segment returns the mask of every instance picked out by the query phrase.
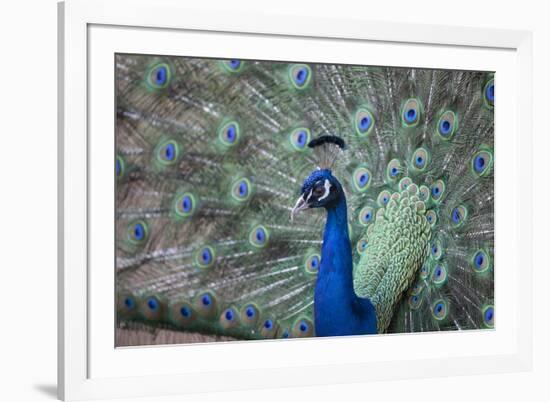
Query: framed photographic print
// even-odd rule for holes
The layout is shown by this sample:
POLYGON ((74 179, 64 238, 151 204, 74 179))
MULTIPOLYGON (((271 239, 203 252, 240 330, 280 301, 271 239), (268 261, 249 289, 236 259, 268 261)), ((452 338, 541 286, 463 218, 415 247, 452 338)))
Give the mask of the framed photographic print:
POLYGON ((529 245, 531 218, 520 195, 530 193, 530 156, 531 34, 520 32, 350 21, 331 21, 289 16, 233 14, 228 18, 201 8, 189 9, 175 2, 71 1, 60 4, 60 253, 59 388, 62 399, 132 396, 157 396, 177 393, 419 377, 438 368, 438 375, 526 370, 531 366, 530 267, 529 245))

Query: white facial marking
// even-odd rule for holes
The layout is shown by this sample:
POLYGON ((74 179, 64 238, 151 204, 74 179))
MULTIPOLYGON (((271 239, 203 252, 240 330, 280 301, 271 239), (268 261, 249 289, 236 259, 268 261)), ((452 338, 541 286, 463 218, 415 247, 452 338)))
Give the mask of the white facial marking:
POLYGON ((313 189, 311 189, 307 197, 306 199, 305 197, 305 202, 307 203, 312 195, 313 189))
POLYGON ((330 190, 331 185, 328 179, 325 179, 324 185, 325 191, 324 195, 317 200, 320 201, 324 199, 329 196, 330 190))

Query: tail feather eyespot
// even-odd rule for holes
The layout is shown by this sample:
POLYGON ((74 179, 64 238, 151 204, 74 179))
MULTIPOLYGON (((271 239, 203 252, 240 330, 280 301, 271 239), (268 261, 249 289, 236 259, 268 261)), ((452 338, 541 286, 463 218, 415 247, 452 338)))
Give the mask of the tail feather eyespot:
POLYGON ((461 227, 466 221, 468 217, 468 209, 463 205, 458 205, 458 206, 452 209, 451 212, 451 218, 452 226, 455 228, 461 227))
POLYGON ((294 64, 289 67, 289 74, 290 80, 294 88, 299 89, 303 89, 307 87, 311 80, 312 73, 311 69, 308 65, 304 64, 294 64))
POLYGON ((174 211, 176 215, 180 218, 188 218, 194 215, 197 207, 197 198, 193 193, 187 192, 177 196, 174 201, 174 211))
POLYGON ((494 79, 490 79, 485 85, 483 90, 484 100, 486 105, 491 108, 494 107, 494 101, 495 97, 494 90, 494 79))
POLYGON ((204 269, 209 268, 213 266, 216 260, 216 252, 213 246, 206 245, 201 247, 196 251, 195 256, 195 261, 198 267, 204 269))
POLYGON ((493 328, 494 326, 494 306, 491 304, 483 307, 481 312, 482 314, 483 319, 483 323, 486 328, 493 328))
POLYGON ((358 221, 360 225, 365 226, 366 226, 373 221, 375 212, 373 207, 367 206, 362 208, 359 212, 358 221))
POLYGON ((224 60, 222 61, 222 65, 227 72, 234 73, 241 71, 243 69, 244 63, 242 60, 238 59, 227 59, 229 60, 224 60))
POLYGON ((150 68, 146 76, 146 82, 148 87, 155 90, 166 88, 169 84, 171 79, 171 69, 169 65, 165 63, 158 63, 150 68))
POLYGON ((402 108, 402 120, 404 126, 409 127, 416 126, 419 122, 421 118, 421 105, 418 99, 411 98, 407 100, 404 104, 402 108))
POLYGON ((231 188, 231 192, 232 198, 236 201, 240 203, 244 203, 246 201, 250 199, 252 192, 252 188, 251 181, 247 178, 243 177, 234 181, 231 188))
POLYGON ((447 268, 445 264, 444 264, 439 263, 435 265, 432 275, 432 280, 435 285, 440 286, 447 282, 447 268))
POLYGON ((369 188, 371 181, 372 175, 369 169, 363 166, 360 166, 354 170, 352 178, 353 188, 358 192, 365 192, 369 188))
POLYGON ((373 116, 369 109, 365 107, 361 107, 356 111, 354 119, 355 123, 355 128, 356 132, 359 136, 364 137, 368 135, 372 130, 374 126, 375 121, 373 116))
POLYGON ((301 318, 296 321, 292 327, 292 336, 297 338, 302 337, 308 337, 313 336, 314 331, 312 322, 309 319, 305 318, 301 318))
POLYGON ((411 158, 411 166, 413 170, 418 171, 425 171, 428 166, 431 160, 431 155, 429 151, 425 148, 418 148, 413 154, 411 158))
POLYGON ((141 312, 144 317, 149 320, 155 320, 159 319, 162 315, 163 311, 163 305, 159 298, 155 296, 150 296, 143 299, 141 308, 141 312))
POLYGON ((238 314, 237 314, 235 309, 231 307, 223 311, 219 319, 220 324, 224 329, 228 329, 236 327, 239 323, 238 314))
POLYGON ((437 179, 432 185, 430 189, 431 197, 432 201, 436 202, 434 203, 439 203, 443 198, 446 188, 446 186, 444 181, 440 179, 437 179))
POLYGON ((233 147, 239 142, 240 138, 240 125, 235 121, 230 121, 221 125, 218 130, 218 136, 219 140, 224 147, 233 147))
POLYGON ((432 316, 436 321, 440 321, 444 320, 447 316, 449 312, 449 307, 447 301, 443 300, 444 299, 439 299, 433 304, 432 309, 432 316))
POLYGON ((473 172, 476 176, 481 177, 487 176, 490 172, 493 164, 493 155, 491 151, 487 149, 482 149, 477 152, 473 155, 471 162, 471 167, 473 172))
POLYGON ((262 322, 260 330, 260 334, 265 338, 275 338, 277 334, 278 328, 279 327, 276 321, 271 318, 267 318, 262 322))
POLYGON ((255 304, 250 303, 250 304, 245 305, 242 309, 240 314, 241 320, 244 324, 251 325, 255 325, 258 321, 260 316, 260 312, 258 308, 255 304))
POLYGON ((180 156, 181 152, 180 144, 173 140, 161 141, 157 147, 156 155, 156 159, 160 166, 165 167, 175 164, 178 160, 180 156))
POLYGON ((300 127, 295 129, 290 133, 289 138, 290 143, 294 150, 299 151, 303 151, 308 149, 307 145, 310 141, 311 133, 309 129, 304 127, 300 127))
POLYGON ((140 245, 144 244, 147 240, 149 236, 149 228, 146 222, 142 220, 138 220, 133 222, 128 225, 127 234, 128 239, 132 244, 136 245, 140 245))
POLYGON ((269 239, 269 231, 265 227, 261 225, 256 225, 258 226, 253 227, 249 234, 249 243, 253 246, 257 248, 261 248, 265 247, 268 243, 269 239))
POLYGON ((307 256, 305 262, 305 266, 306 272, 310 273, 311 274, 317 274, 319 270, 320 266, 320 255, 316 253, 314 253, 307 256))
POLYGON ((492 266, 492 261, 490 256, 486 250, 482 249, 477 249, 472 255, 470 264, 474 272, 479 273, 483 273, 488 271, 492 266))
POLYGON ((404 172, 403 166, 402 166, 401 162, 397 159, 392 159, 388 164, 386 168, 386 178, 388 182, 392 183, 398 181, 402 176, 404 172))
POLYGON ((458 125, 458 120, 454 112, 449 110, 443 113, 439 119, 437 126, 437 132, 442 139, 447 140, 451 139, 454 135, 457 129, 458 125))
POLYGON ((215 295, 208 291, 199 294, 195 299, 193 306, 198 315, 204 318, 212 318, 216 315, 217 309, 217 300, 215 295))

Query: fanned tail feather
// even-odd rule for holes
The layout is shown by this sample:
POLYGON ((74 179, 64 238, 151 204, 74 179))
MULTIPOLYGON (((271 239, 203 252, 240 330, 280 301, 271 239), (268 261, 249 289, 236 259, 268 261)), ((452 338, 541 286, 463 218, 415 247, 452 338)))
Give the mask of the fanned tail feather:
POLYGON ((313 290, 320 259, 324 212, 312 211, 289 223, 290 212, 303 180, 318 163, 307 142, 323 135, 339 134, 347 144, 333 169, 347 193, 356 276, 362 269, 361 257, 368 254, 376 219, 393 195, 408 190, 424 207, 416 209, 426 222, 426 245, 407 274, 397 275, 398 287, 386 283, 398 273, 388 265, 374 283, 371 269, 355 281, 380 284, 365 293, 377 300, 391 300, 384 310, 384 331, 402 332, 493 327, 493 119, 494 87, 492 74, 479 72, 206 59, 128 55, 116 55, 116 216, 117 254, 116 258, 117 318, 120 326, 143 325, 170 330, 207 334, 224 340, 313 336, 313 290), (388 298, 382 296, 392 287, 400 288, 388 298))

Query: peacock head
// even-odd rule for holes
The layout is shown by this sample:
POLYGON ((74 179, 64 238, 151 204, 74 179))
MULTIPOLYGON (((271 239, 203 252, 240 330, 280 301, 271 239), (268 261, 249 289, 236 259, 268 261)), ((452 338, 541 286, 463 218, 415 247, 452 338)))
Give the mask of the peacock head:
POLYGON ((332 174, 331 169, 320 169, 314 171, 307 177, 302 186, 300 196, 291 212, 291 220, 293 220, 295 214, 305 209, 312 208, 330 208, 337 204, 337 203, 344 194, 342 186, 339 182, 332 174))
POLYGON ((330 208, 336 205, 339 200, 345 195, 342 187, 338 180, 332 174, 331 169, 340 153, 345 147, 345 143, 343 139, 334 135, 323 135, 309 142, 308 147, 312 148, 317 156, 319 167, 308 176, 302 185, 300 197, 291 212, 291 222, 296 213, 307 208, 330 208))

